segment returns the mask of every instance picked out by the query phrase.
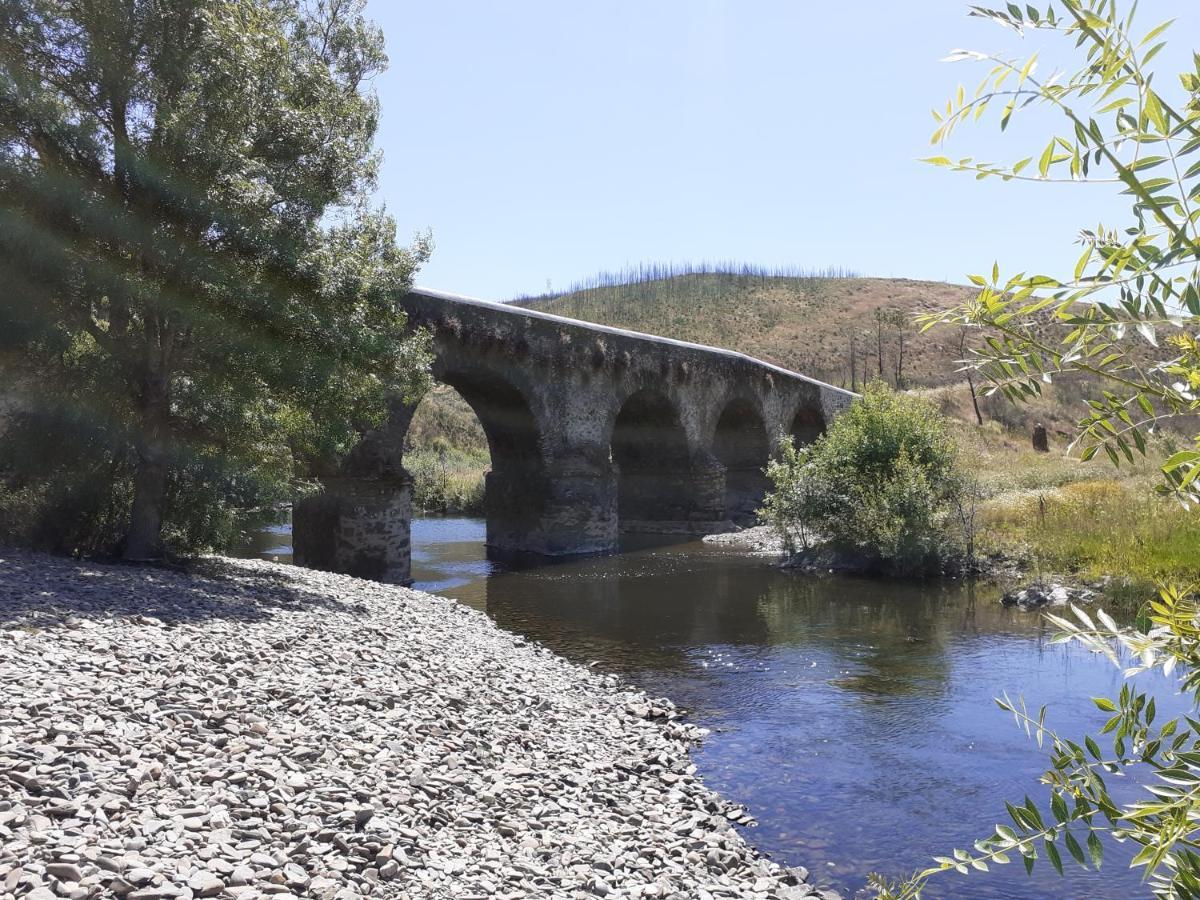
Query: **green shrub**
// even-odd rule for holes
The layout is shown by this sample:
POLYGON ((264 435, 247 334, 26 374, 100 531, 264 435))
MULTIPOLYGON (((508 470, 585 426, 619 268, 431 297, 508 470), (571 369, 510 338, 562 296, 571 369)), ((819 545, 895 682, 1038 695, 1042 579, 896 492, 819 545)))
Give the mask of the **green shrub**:
POLYGON ((484 477, 490 465, 490 458, 486 450, 465 449, 451 445, 443 438, 436 438, 431 447, 407 452, 404 458, 405 467, 413 477, 413 505, 416 510, 424 512, 479 514, 483 512, 485 489, 484 477))
MULTIPOLYGON (((113 555, 121 552, 133 495, 134 459, 118 427, 60 410, 16 413, 6 419, 0 449, 0 542, 73 555, 113 555)), ((240 461, 210 453, 176 450, 167 484, 162 531, 163 548, 175 556, 225 549, 258 513, 288 498, 287 483, 240 461)))
POLYGON ((961 556, 964 543, 958 512, 965 485, 956 465, 956 451, 944 417, 924 398, 894 392, 883 383, 874 383, 816 442, 800 450, 787 446, 782 458, 767 468, 774 485, 762 512, 793 554, 803 553, 819 542, 859 561, 866 568, 904 575, 930 574, 961 556))

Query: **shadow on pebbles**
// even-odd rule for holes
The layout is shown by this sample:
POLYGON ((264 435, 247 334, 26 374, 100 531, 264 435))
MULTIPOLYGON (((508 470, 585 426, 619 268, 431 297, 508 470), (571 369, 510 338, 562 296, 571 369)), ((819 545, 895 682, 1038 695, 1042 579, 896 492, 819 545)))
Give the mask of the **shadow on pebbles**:
POLYGON ((703 732, 677 719, 674 708, 498 629, 483 615, 445 599, 397 587, 255 561, 205 560, 188 573, 77 562, 21 552, 0 551, 0 896, 24 898, 356 897, 431 898, 798 898, 823 895, 803 882, 804 871, 782 868, 749 848, 731 825, 748 817, 697 781, 687 749, 703 732))

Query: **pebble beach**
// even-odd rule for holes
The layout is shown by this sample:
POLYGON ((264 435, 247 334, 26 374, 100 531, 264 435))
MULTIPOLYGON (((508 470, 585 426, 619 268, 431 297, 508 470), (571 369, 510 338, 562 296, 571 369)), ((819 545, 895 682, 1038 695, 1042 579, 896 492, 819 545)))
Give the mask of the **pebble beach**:
POLYGON ((632 898, 793 900, 837 897, 806 883, 805 869, 782 867, 753 850, 735 825, 750 823, 750 814, 705 787, 688 755, 704 731, 682 719, 669 701, 652 698, 604 673, 576 665, 495 626, 485 615, 441 597, 341 576, 263 562, 209 558, 184 571, 83 562, 0 549, 0 896, 19 898, 353 898, 632 898))

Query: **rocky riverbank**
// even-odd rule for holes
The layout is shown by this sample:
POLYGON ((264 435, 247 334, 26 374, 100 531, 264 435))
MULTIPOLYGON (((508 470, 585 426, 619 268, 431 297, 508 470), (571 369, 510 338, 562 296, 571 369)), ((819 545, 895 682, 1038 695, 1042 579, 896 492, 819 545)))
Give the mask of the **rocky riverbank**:
POLYGON ((701 539, 706 543, 727 546, 757 554, 776 556, 781 556, 784 552, 784 545, 782 540, 774 529, 766 525, 757 525, 736 531, 706 535, 701 539))
MULTIPOLYGON (((952 571, 946 573, 955 577, 970 577, 997 584, 1019 586, 1007 588, 1002 597, 1002 604, 1024 610, 1038 610, 1043 608, 1092 603, 1101 597, 1111 578, 1085 581, 1069 575, 1053 576, 1034 572, 1026 560, 1002 553, 976 559, 970 572, 952 571)), ((770 557, 777 564, 800 573, 821 575, 830 574, 870 575, 878 573, 878 560, 836 550, 828 545, 818 543, 808 550, 787 558, 782 540, 771 526, 758 525, 737 531, 703 536, 703 542, 770 557)))
POLYGON ((191 573, 93 564, 0 550, 0 897, 250 898, 267 897, 522 898, 543 897, 798 898, 822 895, 803 881, 804 871, 781 868, 750 849, 732 825, 748 817, 697 781, 687 750, 702 733, 677 718, 669 702, 656 700, 496 628, 486 617, 442 597, 258 561, 210 560, 191 573))

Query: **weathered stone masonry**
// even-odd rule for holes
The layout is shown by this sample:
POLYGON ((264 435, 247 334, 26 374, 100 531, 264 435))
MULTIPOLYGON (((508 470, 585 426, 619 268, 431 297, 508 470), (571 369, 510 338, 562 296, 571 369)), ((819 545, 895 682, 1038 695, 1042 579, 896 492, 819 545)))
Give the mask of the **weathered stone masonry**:
MULTIPOLYGON (((500 304, 416 288, 403 299, 412 326, 429 329, 435 346, 434 378, 454 387, 474 409, 488 438, 492 464, 486 483, 487 543, 493 553, 556 556, 612 551, 622 530, 698 534, 726 530, 751 518, 767 487, 762 469, 786 438, 807 444, 851 401, 853 394, 739 353, 616 329, 500 304)), ((401 582, 409 578, 410 481, 402 466, 403 440, 415 407, 397 405, 385 427, 367 434, 320 497, 297 504, 294 521, 296 559, 304 565, 401 582)))

